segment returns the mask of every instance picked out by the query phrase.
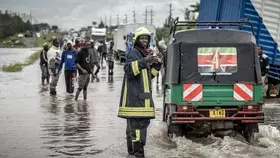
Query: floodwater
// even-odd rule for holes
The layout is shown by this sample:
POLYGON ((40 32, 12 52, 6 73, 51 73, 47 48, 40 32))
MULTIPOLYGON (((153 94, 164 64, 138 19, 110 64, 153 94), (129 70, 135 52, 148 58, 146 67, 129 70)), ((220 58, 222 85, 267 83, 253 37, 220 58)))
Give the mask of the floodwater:
MULTIPOLYGON (((55 97, 51 97, 48 91, 42 90, 40 86, 40 70, 38 62, 33 65, 24 68, 22 72, 16 73, 5 73, 0 71, 0 158, 31 158, 60 157, 85 157, 108 158, 129 157, 126 150, 125 131, 126 124, 125 120, 117 117, 117 112, 120 95, 123 73, 122 65, 115 63, 114 83, 108 83, 106 69, 100 72, 100 82, 90 83, 88 90, 88 101, 82 101, 82 93, 78 101, 74 101, 73 96, 66 95, 63 73, 61 76, 58 87, 58 95, 55 97)), ((280 118, 280 106, 277 104, 269 104, 264 107, 266 118, 265 124, 260 125, 260 131, 257 135, 256 143, 250 145, 240 137, 226 137, 223 139, 210 136, 207 138, 195 139, 180 137, 176 137, 171 140, 167 138, 165 123, 161 122, 162 110, 162 100, 161 87, 157 87, 154 82, 153 87, 157 118, 152 121, 148 131, 148 140, 145 149, 146 157, 151 158, 175 157, 202 158, 239 158, 250 157, 255 158, 262 157, 275 158, 280 157, 280 118)), ((3 58, 7 59, 10 55, 3 55, 0 49, 1 58, 0 65, 3 64, 3 58)))
POLYGON ((2 67, 4 65, 12 64, 18 62, 23 62, 27 57, 40 49, 41 48, 0 48, 0 67, 2 67))

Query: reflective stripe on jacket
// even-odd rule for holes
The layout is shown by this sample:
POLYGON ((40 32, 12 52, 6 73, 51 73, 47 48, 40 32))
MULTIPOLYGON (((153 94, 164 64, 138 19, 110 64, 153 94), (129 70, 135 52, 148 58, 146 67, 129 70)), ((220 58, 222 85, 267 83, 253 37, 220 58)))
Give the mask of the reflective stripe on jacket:
POLYGON ((151 79, 156 76, 162 64, 153 64, 149 69, 143 58, 147 55, 141 50, 134 48, 129 55, 124 66, 125 74, 122 87, 120 103, 118 113, 118 117, 127 118, 155 118, 155 112, 154 105, 152 97, 151 84, 151 79))

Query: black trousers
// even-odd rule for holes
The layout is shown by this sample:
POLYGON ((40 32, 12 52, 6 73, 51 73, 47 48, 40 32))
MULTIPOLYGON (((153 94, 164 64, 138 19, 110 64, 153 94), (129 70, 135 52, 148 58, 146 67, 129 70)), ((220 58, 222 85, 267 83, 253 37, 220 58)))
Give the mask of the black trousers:
POLYGON ((113 75, 114 63, 113 61, 108 61, 108 67, 109 65, 108 71, 108 75, 113 75))
POLYGON ((137 119, 131 118, 132 119, 127 119, 127 129, 126 127, 127 148, 129 153, 135 153, 140 152, 138 151, 144 152, 144 147, 146 143, 147 131, 147 129, 150 123, 150 119, 145 119, 141 118, 137 119))
POLYGON ((66 92, 69 93, 73 93, 74 91, 74 80, 76 76, 77 71, 75 70, 65 70, 65 76, 66 92))

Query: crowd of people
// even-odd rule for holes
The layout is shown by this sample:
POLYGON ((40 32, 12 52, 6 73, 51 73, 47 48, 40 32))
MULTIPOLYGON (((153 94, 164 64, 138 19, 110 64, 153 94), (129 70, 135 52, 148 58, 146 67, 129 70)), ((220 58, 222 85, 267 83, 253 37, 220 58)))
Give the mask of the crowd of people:
POLYGON ((102 68, 104 64, 104 58, 108 65, 108 69, 109 75, 113 75, 113 67, 114 63, 113 54, 113 47, 114 43, 110 41, 110 49, 108 50, 105 42, 101 41, 97 49, 95 47, 96 41, 92 40, 88 42, 76 40, 74 45, 71 41, 59 41, 56 37, 52 43, 50 48, 47 43, 44 44, 40 56, 40 66, 42 73, 42 85, 45 86, 49 84, 50 88, 50 95, 56 95, 57 93, 56 89, 58 82, 59 78, 64 66, 64 71, 66 92, 71 95, 74 93, 74 85, 75 81, 78 81, 78 86, 75 97, 75 100, 77 100, 81 91, 83 90, 84 99, 87 100, 87 88, 91 77, 91 82, 97 81, 98 82, 100 81, 98 75, 100 68, 102 68))
MULTIPOLYGON (((127 149, 128 153, 137 157, 144 157, 144 147, 146 143, 147 131, 151 119, 155 118, 155 111, 151 88, 151 79, 158 77, 159 72, 164 66, 164 58, 166 50, 166 46, 164 42, 158 42, 157 38, 154 39, 156 42, 152 49, 150 46, 151 38, 151 33, 146 28, 142 27, 134 31, 134 39, 133 48, 127 55, 127 59, 124 68, 125 75, 124 76, 118 113, 118 117, 123 118, 127 120, 126 139, 127 137, 127 149)), ((87 43, 76 40, 74 45, 72 45, 72 41, 67 41, 65 45, 59 44, 58 39, 54 39, 51 48, 46 44, 43 45, 43 49, 41 53, 41 57, 40 64, 42 72, 42 85, 45 85, 45 80, 50 86, 50 95, 56 95, 56 89, 59 78, 64 65, 64 71, 66 92, 70 94, 74 94, 74 83, 78 75, 78 87, 75 96, 75 100, 77 100, 82 90, 84 99, 85 101, 87 98, 87 88, 91 79, 92 83, 94 80, 99 81, 98 74, 103 65, 103 61, 107 61, 109 78, 113 76, 114 62, 113 47, 114 43, 111 41, 108 50, 104 40, 101 43, 96 50, 95 45, 95 41, 92 40, 87 43), (60 47, 64 47, 61 55, 60 47), (47 59, 50 55, 50 60, 47 59)))

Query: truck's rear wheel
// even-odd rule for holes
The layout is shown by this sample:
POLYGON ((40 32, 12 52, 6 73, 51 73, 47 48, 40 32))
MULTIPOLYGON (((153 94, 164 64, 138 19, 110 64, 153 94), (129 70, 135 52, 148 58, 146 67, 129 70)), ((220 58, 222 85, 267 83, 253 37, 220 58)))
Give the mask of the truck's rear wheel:
POLYGON ((185 135, 182 133, 184 132, 183 129, 183 125, 172 124, 172 120, 171 116, 172 110, 171 111, 170 106, 165 106, 165 120, 167 124, 167 133, 170 138, 172 138, 176 135, 177 136, 181 136, 185 135))
POLYGON ((250 124, 246 124, 244 129, 243 131, 243 135, 246 140, 250 143, 253 143, 255 139, 254 134, 258 132, 259 132, 258 124, 257 123, 254 123, 250 124))

